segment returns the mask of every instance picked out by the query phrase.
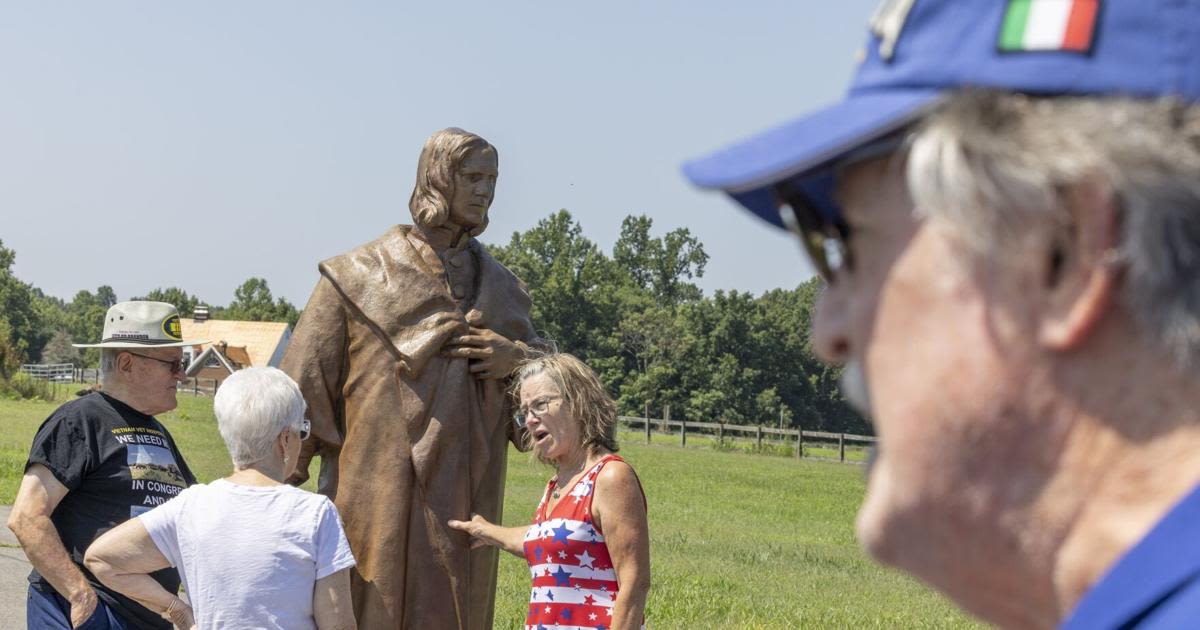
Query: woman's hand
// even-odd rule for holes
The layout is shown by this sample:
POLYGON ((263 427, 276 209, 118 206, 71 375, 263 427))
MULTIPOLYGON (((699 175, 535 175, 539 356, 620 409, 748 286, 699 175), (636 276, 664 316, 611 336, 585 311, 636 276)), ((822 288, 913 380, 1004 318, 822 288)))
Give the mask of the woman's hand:
POLYGON ((187 603, 181 603, 170 615, 169 620, 180 630, 196 630, 197 626, 192 608, 187 603))
POLYGON ((452 520, 448 521, 447 525, 453 529, 466 532, 472 537, 471 546, 473 549, 487 545, 498 546, 496 539, 488 535, 488 531, 496 526, 478 514, 472 514, 471 520, 467 521, 452 520))
POLYGON ((493 524, 478 514, 472 514, 469 521, 451 520, 446 523, 450 528, 465 532, 472 537, 471 545, 472 549, 488 545, 497 547, 519 557, 524 557, 524 537, 528 527, 521 527, 507 528, 493 524))

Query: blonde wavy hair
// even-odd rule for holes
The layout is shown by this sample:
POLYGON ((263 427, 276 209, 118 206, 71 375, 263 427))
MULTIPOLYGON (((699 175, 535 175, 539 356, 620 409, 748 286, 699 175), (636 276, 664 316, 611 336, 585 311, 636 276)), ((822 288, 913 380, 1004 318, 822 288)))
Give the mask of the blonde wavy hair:
MULTIPOLYGON (((441 227, 447 220, 450 213, 450 203, 455 191, 455 176, 462 162, 471 151, 489 149, 499 157, 495 147, 479 136, 456 127, 452 127, 436 132, 427 139, 419 158, 416 181, 409 203, 410 210, 414 221, 423 227, 441 227)), ((487 227, 488 219, 485 214, 482 224, 471 231, 470 236, 478 236, 487 227)))
MULTIPOLYGON (((513 398, 519 401, 520 388, 525 380, 544 373, 555 385, 571 418, 579 423, 582 446, 588 453, 596 453, 600 448, 616 453, 619 449, 615 435, 617 420, 616 405, 596 374, 590 367, 574 356, 566 353, 549 353, 525 361, 516 369, 512 389, 513 398)), ((527 442, 531 436, 526 435, 527 442)))

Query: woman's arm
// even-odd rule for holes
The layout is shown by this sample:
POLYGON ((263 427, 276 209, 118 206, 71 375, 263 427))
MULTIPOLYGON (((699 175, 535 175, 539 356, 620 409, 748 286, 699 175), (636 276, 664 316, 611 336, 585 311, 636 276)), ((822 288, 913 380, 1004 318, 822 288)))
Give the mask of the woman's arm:
POLYGON ((94 541, 85 554, 85 566, 104 584, 160 614, 170 612, 170 620, 185 630, 195 626, 191 609, 174 594, 165 589, 148 574, 169 567, 170 563, 154 543, 140 519, 133 518, 112 529, 94 541))
POLYGON ((622 462, 614 461, 605 466, 598 477, 592 506, 593 518, 598 529, 602 531, 616 573, 619 590, 613 607, 611 630, 636 630, 642 626, 646 601, 650 583, 650 562, 648 524, 644 496, 636 476, 631 467, 622 462))
POLYGON ((497 547, 519 557, 524 557, 524 538, 529 526, 521 527, 504 527, 491 523, 475 513, 469 521, 449 520, 448 524, 451 528, 466 532, 473 537, 472 548, 486 544, 497 547))
POLYGON ((316 581, 314 588, 313 603, 314 619, 319 630, 358 630, 351 603, 350 586, 350 567, 338 571, 316 581))

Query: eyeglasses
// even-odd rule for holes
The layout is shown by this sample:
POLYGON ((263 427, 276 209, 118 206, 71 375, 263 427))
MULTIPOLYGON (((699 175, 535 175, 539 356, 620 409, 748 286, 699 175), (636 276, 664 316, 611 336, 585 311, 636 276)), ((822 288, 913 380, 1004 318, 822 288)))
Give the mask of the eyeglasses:
POLYGON ((166 360, 146 355, 130 352, 126 352, 130 355, 162 363, 168 366, 172 374, 182 372, 186 366, 184 359, 166 360))
POLYGON ((851 269, 853 264, 849 242, 852 235, 852 230, 839 213, 831 216, 825 216, 811 206, 807 198, 801 194, 791 193, 784 197, 784 191, 779 191, 784 204, 778 209, 781 219, 785 226, 800 240, 802 249, 813 264, 817 271, 827 283, 833 282, 835 275, 844 268, 851 269))
MULTIPOLYGON (((853 260, 850 242, 853 232, 843 216, 840 208, 830 199, 819 205, 814 200, 825 195, 812 195, 803 189, 803 181, 789 180, 775 186, 775 193, 780 203, 778 211, 784 226, 800 240, 802 248, 825 281, 831 284, 840 270, 853 270, 853 260)), ((851 165, 887 155, 906 148, 910 137, 906 132, 897 132, 853 151, 820 174, 806 178, 827 189, 832 188, 836 173, 851 165)))
POLYGON ((310 437, 311 433, 311 421, 307 419, 303 419, 300 427, 299 436, 302 441, 306 440, 310 437))
POLYGON ((548 411, 550 403, 555 400, 561 400, 561 396, 547 396, 536 399, 528 405, 520 407, 514 414, 513 419, 517 426, 522 428, 526 426, 526 418, 531 415, 539 419, 548 411))

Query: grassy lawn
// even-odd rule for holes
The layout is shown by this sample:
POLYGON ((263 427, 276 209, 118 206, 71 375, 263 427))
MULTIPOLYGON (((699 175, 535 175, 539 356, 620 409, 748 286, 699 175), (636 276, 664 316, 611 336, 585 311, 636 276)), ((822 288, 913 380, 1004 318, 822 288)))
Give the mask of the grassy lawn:
MULTIPOLYGON (((680 448, 678 435, 656 435, 649 446, 640 432, 622 432, 622 453, 643 479, 650 510, 653 583, 647 612, 648 628, 744 628, 751 629, 838 628, 978 628, 944 600, 916 582, 870 562, 854 541, 852 520, 865 488, 862 466, 790 458, 745 454, 746 439, 735 448, 715 446, 714 441, 689 436, 687 448, 680 448)), ((216 429, 209 399, 181 393, 179 409, 162 416, 201 482, 227 475, 230 463, 216 429)), ((56 403, 0 401, 0 504, 12 502, 32 435, 56 403)), ((504 520, 507 525, 527 524, 551 471, 515 450, 510 455, 504 520)), ((529 572, 523 560, 502 553, 495 628, 522 628, 529 590, 529 572)), ((836 448, 815 453, 806 448, 806 454, 837 457, 836 448)), ((848 450, 847 458, 862 459, 861 450, 848 450)))

